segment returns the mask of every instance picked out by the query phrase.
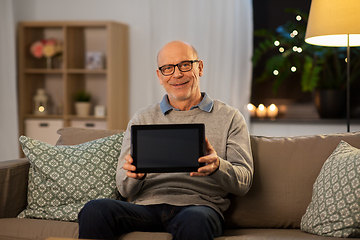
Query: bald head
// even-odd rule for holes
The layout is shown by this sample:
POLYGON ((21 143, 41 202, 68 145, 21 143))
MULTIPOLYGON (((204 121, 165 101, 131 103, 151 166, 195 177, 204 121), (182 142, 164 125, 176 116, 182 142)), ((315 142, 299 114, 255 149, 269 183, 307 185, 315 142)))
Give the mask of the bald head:
POLYGON ((172 55, 179 54, 180 51, 185 52, 186 52, 190 55, 188 56, 192 56, 192 59, 198 59, 198 55, 196 49, 191 45, 183 41, 173 41, 168 43, 158 52, 157 59, 158 66, 162 66, 161 60, 164 55, 172 55))

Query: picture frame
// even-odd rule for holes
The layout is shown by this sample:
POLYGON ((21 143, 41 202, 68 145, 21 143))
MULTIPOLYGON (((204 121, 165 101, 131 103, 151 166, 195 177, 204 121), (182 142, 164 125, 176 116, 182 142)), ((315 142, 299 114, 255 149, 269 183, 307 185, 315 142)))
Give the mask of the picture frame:
POLYGON ((87 52, 85 58, 85 68, 88 69, 103 69, 105 68, 104 59, 104 53, 100 52, 94 52, 90 51, 92 52, 87 52))

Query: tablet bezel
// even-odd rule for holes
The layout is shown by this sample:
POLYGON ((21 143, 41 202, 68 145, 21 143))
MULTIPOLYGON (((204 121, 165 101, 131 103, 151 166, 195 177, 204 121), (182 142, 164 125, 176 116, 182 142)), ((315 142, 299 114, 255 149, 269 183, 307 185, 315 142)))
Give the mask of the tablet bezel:
MULTIPOLYGON (((197 166, 179 167, 153 167, 155 168, 148 167, 144 168, 138 167, 138 153, 137 155, 138 148, 137 144, 138 140, 137 141, 138 136, 137 135, 138 131, 149 130, 155 130, 174 129, 178 130, 185 129, 196 129, 198 133, 199 145, 198 147, 199 151, 199 157, 204 156, 205 152, 205 124, 153 124, 149 125, 131 125, 131 155, 133 159, 133 164, 136 168, 136 173, 154 173, 177 172, 196 172, 200 166, 204 166, 204 164, 198 163, 197 166)), ((161 151, 161 149, 158 150, 161 151)))

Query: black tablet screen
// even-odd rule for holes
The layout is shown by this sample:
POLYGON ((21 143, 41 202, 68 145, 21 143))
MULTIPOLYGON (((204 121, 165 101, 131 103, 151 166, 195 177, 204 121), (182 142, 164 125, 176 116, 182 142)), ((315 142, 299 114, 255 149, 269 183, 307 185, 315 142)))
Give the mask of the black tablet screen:
POLYGON ((134 160, 134 164, 137 168, 137 172, 171 172, 196 171, 199 166, 198 160, 204 153, 204 124, 179 124, 177 125, 136 125, 132 126, 132 156, 134 160))

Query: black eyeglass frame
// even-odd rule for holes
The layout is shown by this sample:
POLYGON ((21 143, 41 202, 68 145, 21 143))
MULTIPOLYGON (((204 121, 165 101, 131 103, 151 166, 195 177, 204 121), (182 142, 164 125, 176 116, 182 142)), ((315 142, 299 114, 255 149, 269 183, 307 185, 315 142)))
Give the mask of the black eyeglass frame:
POLYGON ((187 72, 192 70, 193 68, 193 64, 194 62, 198 62, 201 60, 186 60, 174 65, 175 64, 170 64, 164 65, 158 68, 162 75, 164 76, 168 76, 172 75, 175 71, 175 67, 178 67, 179 71, 182 72, 187 72), (190 62, 191 64, 191 68, 189 70, 183 71, 179 68, 179 65, 185 62, 190 62), (169 67, 169 66, 173 67, 173 69, 172 73, 167 74, 165 75, 161 69, 165 67, 169 67))

